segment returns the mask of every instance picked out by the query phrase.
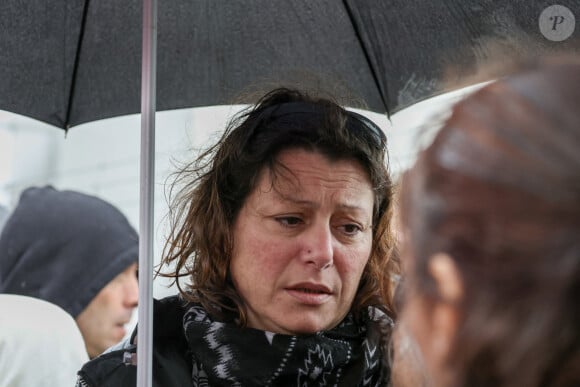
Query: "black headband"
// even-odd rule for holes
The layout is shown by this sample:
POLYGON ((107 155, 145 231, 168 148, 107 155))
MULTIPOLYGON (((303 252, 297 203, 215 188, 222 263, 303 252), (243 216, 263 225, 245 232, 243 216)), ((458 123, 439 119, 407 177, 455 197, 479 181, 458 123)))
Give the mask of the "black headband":
MULTIPOLYGON (((383 149, 386 145, 387 140, 385 134, 376 124, 366 117, 353 111, 344 110, 347 116, 347 128, 371 142, 379 149, 383 149)), ((270 106, 257 113, 264 117, 269 117, 275 119, 288 115, 299 114, 311 114, 320 115, 324 114, 320 107, 312 103, 299 101, 297 102, 288 102, 270 106)))

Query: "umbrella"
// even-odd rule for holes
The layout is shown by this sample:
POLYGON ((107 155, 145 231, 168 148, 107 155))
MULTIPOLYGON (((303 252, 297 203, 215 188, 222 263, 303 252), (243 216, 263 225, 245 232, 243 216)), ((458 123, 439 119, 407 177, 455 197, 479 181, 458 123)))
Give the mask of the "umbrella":
MULTIPOLYGON (((574 30, 574 15, 580 18, 580 0, 561 0, 553 16, 539 17, 554 2, 545 0, 444 0, 435 2, 426 0, 250 0, 172 0, 163 2, 158 11, 157 110, 230 103, 240 91, 264 81, 288 78, 290 71, 319 74, 365 101, 370 110, 393 113, 413 103, 446 90, 450 81, 458 83, 477 73, 481 65, 492 58, 565 51, 578 51, 580 32, 574 30), (541 23, 556 33, 572 33, 564 40, 558 41, 542 33, 541 23)), ((141 83, 141 0, 52 0, 2 0, 0 9, 0 108, 35 118, 63 128, 98 119, 139 112, 141 83)))
MULTIPOLYGON (((155 110, 228 103, 239 91, 268 80, 283 79, 292 71, 319 75, 365 101, 369 109, 390 114, 419 101, 470 81, 493 59, 580 51, 578 32, 574 31, 575 15, 580 14, 580 0, 564 0, 556 6, 544 0, 491 1, 451 0, 432 2, 425 0, 291 0, 220 1, 216 0, 174 0, 165 2, 158 11, 155 0, 143 0, 143 34, 141 31, 141 0, 64 0, 48 2, 37 0, 3 0, 0 8, 0 108, 32 117, 66 129, 84 122, 142 111, 141 249, 140 260, 142 272, 147 272, 152 231, 151 221, 153 145, 155 110)), ((150 385, 151 357, 148 353, 151 287, 146 277, 142 275, 139 343, 139 385, 150 385)), ((487 72, 486 77, 500 76, 502 70, 487 72)))

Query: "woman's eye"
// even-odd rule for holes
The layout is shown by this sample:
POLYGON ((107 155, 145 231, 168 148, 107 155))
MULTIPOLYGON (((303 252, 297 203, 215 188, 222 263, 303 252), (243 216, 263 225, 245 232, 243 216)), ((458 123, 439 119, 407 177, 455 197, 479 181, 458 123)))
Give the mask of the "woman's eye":
POLYGON ((350 235, 354 235, 363 230, 362 229, 360 226, 359 226, 355 224, 348 224, 341 226, 341 227, 346 234, 350 235))
POLYGON ((298 217, 290 216, 285 216, 283 217, 278 217, 277 216, 276 221, 283 225, 283 226, 290 227, 296 226, 302 223, 302 219, 298 217))

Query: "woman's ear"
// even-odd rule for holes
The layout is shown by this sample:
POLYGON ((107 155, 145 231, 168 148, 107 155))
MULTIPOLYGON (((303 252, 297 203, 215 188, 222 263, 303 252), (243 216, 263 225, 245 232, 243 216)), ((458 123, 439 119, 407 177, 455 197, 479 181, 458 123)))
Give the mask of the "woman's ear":
POLYGON ((440 370, 448 369, 449 366, 447 362, 456 333, 458 329, 459 321, 459 314, 458 305, 463 297, 463 287, 460 274, 456 265, 453 260, 448 254, 443 253, 439 253, 432 256, 429 261, 428 268, 429 272, 436 284, 439 296, 432 309, 431 321, 432 353, 439 363, 440 370))

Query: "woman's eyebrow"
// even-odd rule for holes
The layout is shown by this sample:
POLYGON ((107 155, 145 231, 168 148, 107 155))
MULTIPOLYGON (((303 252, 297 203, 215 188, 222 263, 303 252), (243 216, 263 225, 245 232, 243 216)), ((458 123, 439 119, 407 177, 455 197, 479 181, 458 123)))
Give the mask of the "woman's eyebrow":
POLYGON ((293 196, 286 194, 281 194, 280 192, 276 192, 275 196, 277 201, 290 203, 302 206, 313 207, 317 207, 320 205, 314 201, 310 200, 302 199, 298 197, 293 196))
MULTIPOLYGON (((289 195, 284 195, 278 192, 276 195, 276 199, 281 202, 286 202, 301 206, 309 207, 313 208, 317 208, 321 205, 316 202, 311 200, 303 199, 289 195)), ((362 206, 357 204, 345 203, 339 203, 337 207, 342 210, 354 211, 361 212, 367 210, 362 206)))
POLYGON ((366 209, 362 206, 354 204, 342 203, 338 205, 339 208, 344 209, 358 211, 363 211, 366 209))

